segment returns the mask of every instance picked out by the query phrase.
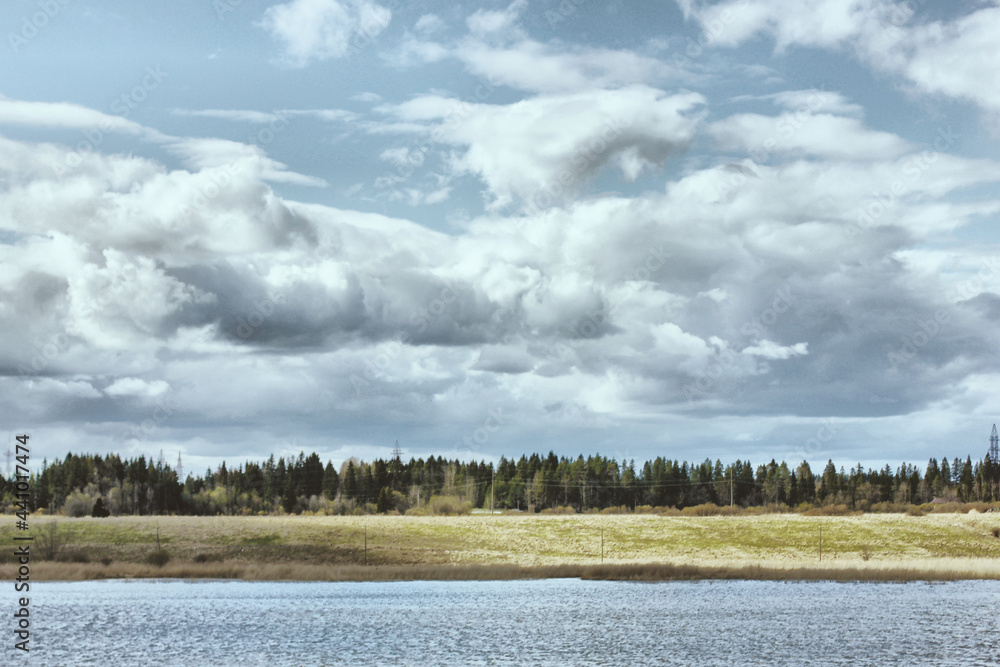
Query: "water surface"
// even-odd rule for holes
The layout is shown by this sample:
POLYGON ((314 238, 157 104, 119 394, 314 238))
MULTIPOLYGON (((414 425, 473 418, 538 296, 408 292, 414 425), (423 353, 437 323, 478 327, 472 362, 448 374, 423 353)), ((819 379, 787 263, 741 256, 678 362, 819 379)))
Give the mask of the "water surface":
POLYGON ((612 664, 743 665, 747 664, 864 665, 1000 665, 1000 626, 997 619, 1000 582, 860 583, 728 581, 633 583, 562 579, 506 582, 394 582, 338 583, 218 581, 200 582, 134 580, 32 583, 32 652, 17 664, 48 665, 401 665, 612 664))

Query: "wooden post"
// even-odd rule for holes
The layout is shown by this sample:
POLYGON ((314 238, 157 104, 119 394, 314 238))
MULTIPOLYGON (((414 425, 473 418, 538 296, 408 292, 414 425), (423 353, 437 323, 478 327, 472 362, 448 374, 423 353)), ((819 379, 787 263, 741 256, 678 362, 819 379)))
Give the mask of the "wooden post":
POLYGON ((603 565, 604 557, 604 527, 602 524, 601 531, 601 562, 603 565))
POLYGON ((364 529, 364 565, 367 565, 367 527, 365 524, 364 529))
POLYGON ((820 526, 819 529, 819 557, 820 563, 822 560, 822 526, 820 526))

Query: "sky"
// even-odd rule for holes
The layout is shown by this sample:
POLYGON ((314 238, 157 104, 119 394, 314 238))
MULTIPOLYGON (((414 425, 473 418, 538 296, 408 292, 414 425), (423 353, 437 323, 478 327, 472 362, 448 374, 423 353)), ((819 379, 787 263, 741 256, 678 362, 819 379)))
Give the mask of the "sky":
POLYGON ((1000 4, 994 0, 643 1, 531 0, 436 3, 417 0, 175 0, 169 4, 106 0, 10 0, 0 9, 0 430, 31 435, 33 461, 83 452, 182 459, 186 471, 315 451, 325 460, 387 458, 397 441, 404 456, 492 460, 534 452, 635 459, 786 461, 872 467, 986 453, 991 425, 1000 417, 1000 231, 1000 4))

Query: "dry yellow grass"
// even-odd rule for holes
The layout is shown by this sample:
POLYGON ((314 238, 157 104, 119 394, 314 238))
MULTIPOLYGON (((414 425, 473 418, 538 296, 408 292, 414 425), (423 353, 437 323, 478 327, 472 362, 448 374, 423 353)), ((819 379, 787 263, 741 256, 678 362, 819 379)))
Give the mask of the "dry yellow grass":
MULTIPOLYGON (((776 578, 895 579, 1000 578, 1000 540, 991 533, 1000 523, 1000 516, 990 513, 973 515, 935 514, 919 517, 896 514, 874 514, 836 517, 789 514, 699 517, 643 515, 479 515, 456 517, 409 517, 387 516, 335 517, 121 517, 108 519, 32 517, 33 527, 55 519, 71 538, 64 552, 91 563, 32 563, 32 576, 45 580, 114 577, 147 577, 330 580, 355 579, 516 578, 546 576, 598 576, 602 578, 776 578), (156 530, 172 561, 162 567, 147 565, 144 558, 156 547, 156 530), (823 541, 820 562, 820 529, 823 541)), ((8 555, 0 563, 0 577, 10 578, 15 568, 8 555)), ((12 525, 0 529, 0 540, 12 545, 12 525)))

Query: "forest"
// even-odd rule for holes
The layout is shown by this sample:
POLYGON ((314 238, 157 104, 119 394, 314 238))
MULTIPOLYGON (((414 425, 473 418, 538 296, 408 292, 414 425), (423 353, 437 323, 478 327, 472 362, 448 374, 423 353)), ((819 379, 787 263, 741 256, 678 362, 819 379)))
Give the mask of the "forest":
MULTIPOLYGON (((30 477, 32 508, 72 516, 145 515, 239 515, 289 513, 349 514, 372 513, 464 513, 474 508, 528 511, 635 511, 640 508, 683 508, 702 505, 769 508, 776 511, 838 505, 850 510, 877 511, 893 506, 948 502, 994 502, 1000 499, 1000 467, 987 456, 980 461, 931 458, 923 470, 912 464, 864 470, 860 464, 847 470, 830 462, 816 475, 805 460, 794 468, 774 461, 754 467, 749 461, 687 463, 660 457, 637 466, 634 461, 620 462, 598 455, 573 458, 533 454, 514 459, 501 457, 498 463, 450 460, 439 457, 361 461, 351 457, 337 469, 329 460, 324 466, 318 454, 300 452, 297 458, 269 458, 263 463, 248 461, 232 468, 225 464, 179 481, 177 471, 160 459, 123 459, 117 455, 67 454, 63 460, 45 461, 40 471, 30 477)), ((9 511, 15 502, 13 481, 0 478, 0 499, 9 511)))

